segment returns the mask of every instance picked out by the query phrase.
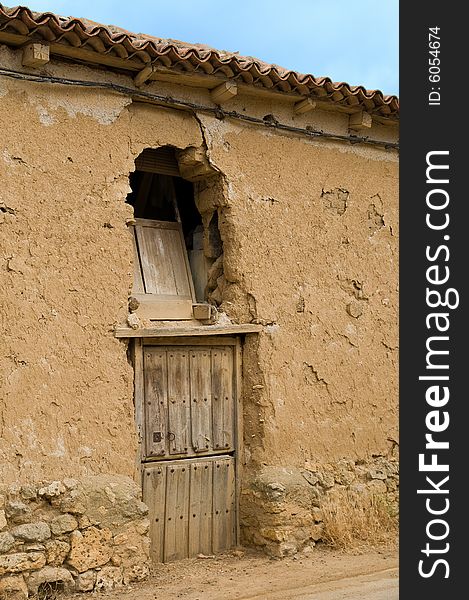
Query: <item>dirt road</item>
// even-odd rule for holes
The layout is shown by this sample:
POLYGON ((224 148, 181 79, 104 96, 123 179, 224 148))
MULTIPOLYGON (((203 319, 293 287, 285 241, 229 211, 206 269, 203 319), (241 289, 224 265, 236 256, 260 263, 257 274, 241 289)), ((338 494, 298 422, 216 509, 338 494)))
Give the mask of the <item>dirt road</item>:
POLYGON ((397 552, 388 550, 374 551, 358 554, 348 554, 322 549, 318 549, 309 554, 278 560, 251 552, 218 556, 214 558, 194 559, 158 566, 150 580, 125 591, 113 591, 100 596, 108 600, 156 600, 162 598, 166 600, 392 600, 398 600, 397 552))
POLYGON ((336 580, 321 584, 316 584, 291 590, 273 591, 259 595, 242 597, 242 600, 344 600, 399 600, 398 587, 397 568, 366 575, 336 580))

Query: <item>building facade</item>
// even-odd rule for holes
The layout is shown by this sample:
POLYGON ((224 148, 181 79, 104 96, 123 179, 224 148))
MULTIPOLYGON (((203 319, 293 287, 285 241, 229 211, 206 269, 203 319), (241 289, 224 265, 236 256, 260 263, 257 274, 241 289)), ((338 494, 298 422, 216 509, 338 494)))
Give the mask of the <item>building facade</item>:
POLYGON ((241 543, 258 546, 277 557, 294 553, 325 538, 324 501, 331 507, 355 496, 383 499, 391 507, 397 502, 398 98, 292 72, 213 49, 143 36, 85 21, 0 7, 0 209, 2 330, 0 418, 0 589, 38 590, 46 582, 81 590, 102 589, 144 578, 151 562, 222 551, 241 543))

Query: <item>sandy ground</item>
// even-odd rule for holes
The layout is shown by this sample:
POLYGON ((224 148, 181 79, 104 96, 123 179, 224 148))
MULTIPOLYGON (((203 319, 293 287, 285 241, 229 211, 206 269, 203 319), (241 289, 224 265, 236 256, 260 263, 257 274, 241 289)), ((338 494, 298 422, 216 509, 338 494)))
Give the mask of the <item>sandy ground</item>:
POLYGON ((318 549, 311 553, 284 559, 272 559, 254 552, 248 551, 208 558, 191 559, 158 566, 149 581, 126 590, 98 594, 107 600, 154 600, 162 598, 166 600, 333 600, 398 600, 397 552, 393 550, 379 550, 345 553, 323 549, 318 549))

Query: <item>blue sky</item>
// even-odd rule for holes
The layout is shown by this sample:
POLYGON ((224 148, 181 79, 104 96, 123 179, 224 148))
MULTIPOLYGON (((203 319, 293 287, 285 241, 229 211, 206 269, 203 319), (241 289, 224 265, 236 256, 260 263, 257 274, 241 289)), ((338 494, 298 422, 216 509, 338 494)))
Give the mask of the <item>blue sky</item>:
POLYGON ((105 24, 113 24, 134 32, 141 32, 165 38, 172 38, 194 43, 203 43, 219 49, 234 51, 304 73, 330 77, 334 80, 381 90, 388 94, 398 94, 398 0, 353 0, 239 0, 231 2, 210 0, 81 0, 25 0, 21 2, 36 11, 50 11, 67 16, 84 17, 105 24))

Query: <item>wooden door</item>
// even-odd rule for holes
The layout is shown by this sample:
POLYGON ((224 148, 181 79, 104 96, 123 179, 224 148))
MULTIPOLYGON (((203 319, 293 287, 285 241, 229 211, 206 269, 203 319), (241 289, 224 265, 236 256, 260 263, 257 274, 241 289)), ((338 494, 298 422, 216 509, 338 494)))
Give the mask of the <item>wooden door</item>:
POLYGON ((237 489, 236 475, 237 385, 239 366, 238 347, 233 339, 229 344, 217 339, 213 343, 145 344, 140 347, 140 360, 135 363, 141 366, 143 373, 136 381, 136 394, 141 395, 141 402, 137 401, 137 413, 140 417, 143 482, 143 500, 149 507, 151 547, 153 561, 164 562, 204 554, 221 552, 234 546, 237 541, 237 489))
POLYGON ((195 556, 201 553, 207 555, 230 549, 236 542, 236 516, 235 465, 233 456, 223 455, 201 459, 178 460, 146 464, 143 473, 143 500, 149 507, 151 550, 152 559, 156 562, 165 562, 195 556))
POLYGON ((155 459, 159 460, 180 456, 188 457, 233 452, 234 448, 235 401, 233 347, 226 345, 218 346, 145 346, 143 359, 144 381, 144 460, 155 459))

